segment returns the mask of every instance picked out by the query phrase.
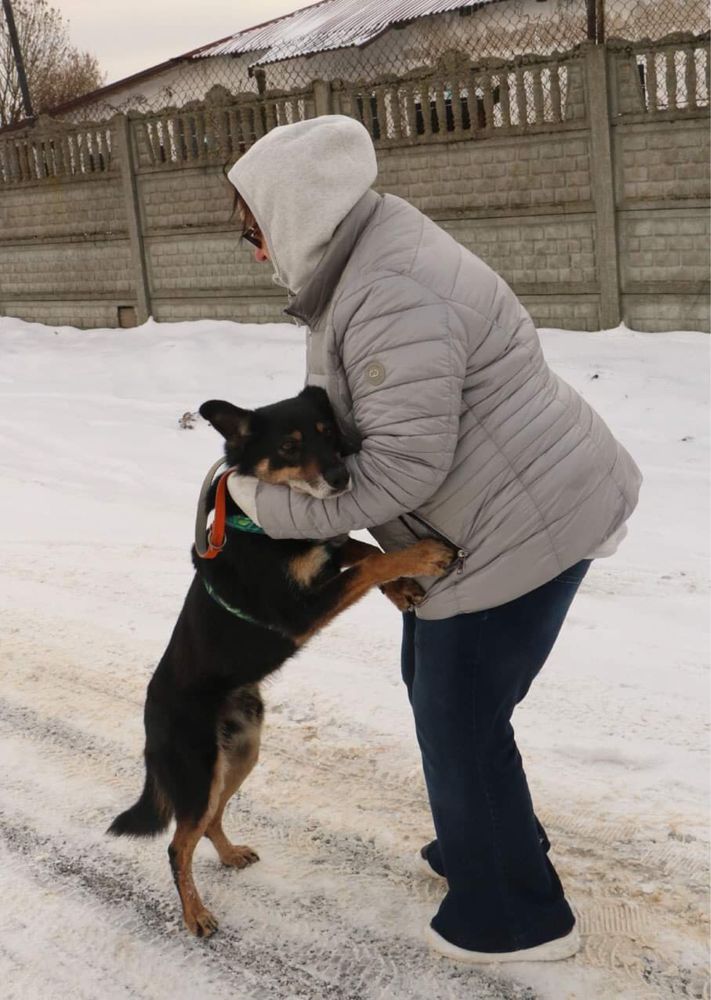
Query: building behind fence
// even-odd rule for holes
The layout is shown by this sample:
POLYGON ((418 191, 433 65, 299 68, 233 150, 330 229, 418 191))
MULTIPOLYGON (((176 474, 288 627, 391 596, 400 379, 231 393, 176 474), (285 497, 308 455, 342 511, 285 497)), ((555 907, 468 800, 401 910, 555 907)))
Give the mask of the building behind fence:
MULTIPOLYGON (((520 42, 498 32, 498 50, 476 59, 464 34, 447 31, 447 19, 475 22, 454 10, 441 15, 439 50, 417 66, 405 33, 415 31, 416 21, 398 28, 400 66, 386 71, 364 70, 363 61, 380 59, 374 42, 357 55, 352 49, 323 53, 318 64, 304 55, 264 65, 237 94, 214 84, 205 96, 179 108, 118 113, 91 123, 42 119, 30 127, 0 134, 0 312, 31 320, 86 327, 132 325, 152 315, 160 321, 211 317, 250 321, 279 320, 284 303, 281 291, 270 283, 269 266, 256 264, 248 250, 240 248, 231 190, 222 170, 274 125, 334 112, 360 119, 373 137, 379 160, 378 189, 405 197, 494 267, 510 283, 539 324, 591 330, 624 322, 638 330, 708 329, 709 85, 708 35, 693 31, 652 41, 647 37, 601 41, 602 30, 564 51, 543 44, 539 17, 536 55, 512 56, 520 42), (355 72, 345 72, 348 58, 362 62, 355 72)), ((558 0, 558 33, 579 25, 580 0, 558 0)), ((202 57, 202 66, 232 60, 233 69, 246 55, 202 57)), ((524 15, 535 0, 515 0, 524 15)), ((688 0, 687 13, 699 9, 696 0, 688 0)))
POLYGON ((53 117, 75 122, 106 119, 118 111, 157 111, 204 98, 216 84, 233 93, 302 90, 314 80, 369 82, 386 75, 398 76, 435 65, 451 50, 462 52, 474 61, 493 58, 509 60, 522 53, 543 55, 570 50, 583 41, 622 38, 631 42, 661 38, 678 31, 702 35, 709 27, 707 0, 480 0, 468 4, 458 0, 325 0, 200 49, 74 101, 53 112, 53 117), (407 11, 420 15, 403 20, 407 11))

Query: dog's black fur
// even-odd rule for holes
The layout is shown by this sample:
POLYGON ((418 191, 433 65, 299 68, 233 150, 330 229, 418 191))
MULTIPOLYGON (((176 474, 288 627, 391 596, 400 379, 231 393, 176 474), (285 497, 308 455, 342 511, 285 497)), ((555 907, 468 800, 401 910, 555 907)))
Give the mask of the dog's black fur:
MULTIPOLYGON (((417 602, 421 594, 411 575, 441 575, 453 559, 451 550, 441 543, 428 539, 400 552, 387 554, 350 538, 344 545, 298 540, 281 540, 228 528, 225 549, 214 559, 205 561, 192 552, 196 573, 167 648, 149 684, 144 715, 146 732, 144 789, 137 803, 115 819, 108 831, 117 835, 151 836, 165 829, 174 815, 178 824, 168 852, 188 928, 199 936, 210 936, 218 924, 204 907, 192 881, 191 860, 194 847, 203 834, 213 842, 223 863, 242 868, 258 859, 250 848, 231 845, 221 828, 224 806, 257 761, 263 707, 258 683, 292 656, 307 639, 376 584, 384 584, 398 607, 417 602), (253 617, 260 625, 245 621, 220 605, 206 590, 205 581, 225 603, 253 617)), ((199 411, 225 438, 226 461, 241 473, 322 496, 339 494, 348 486, 348 471, 343 459, 344 448, 326 394, 321 389, 307 388, 297 397, 249 412, 222 401, 205 402, 199 411)), ((241 512, 228 496, 228 514, 241 512)))

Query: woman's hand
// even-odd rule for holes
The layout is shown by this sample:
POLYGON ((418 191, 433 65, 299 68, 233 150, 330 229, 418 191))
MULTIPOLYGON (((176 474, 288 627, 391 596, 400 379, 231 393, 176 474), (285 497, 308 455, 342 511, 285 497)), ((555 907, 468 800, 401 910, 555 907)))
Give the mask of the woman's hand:
POLYGON ((232 473, 227 479, 227 489, 232 499, 240 508, 256 525, 260 526, 257 516, 256 494, 259 481, 256 477, 232 473))

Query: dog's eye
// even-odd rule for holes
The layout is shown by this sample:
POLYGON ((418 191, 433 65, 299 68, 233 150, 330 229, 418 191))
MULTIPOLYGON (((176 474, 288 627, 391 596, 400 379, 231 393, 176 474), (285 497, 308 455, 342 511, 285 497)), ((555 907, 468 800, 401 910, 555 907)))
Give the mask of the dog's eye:
POLYGON ((280 445, 280 451, 286 455, 292 456, 296 454, 298 450, 298 446, 297 442, 292 439, 287 439, 280 445))

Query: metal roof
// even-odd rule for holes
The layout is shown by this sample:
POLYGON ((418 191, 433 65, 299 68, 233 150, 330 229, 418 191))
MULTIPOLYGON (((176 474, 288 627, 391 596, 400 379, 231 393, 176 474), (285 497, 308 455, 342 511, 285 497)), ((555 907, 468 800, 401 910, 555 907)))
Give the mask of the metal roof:
POLYGON ((229 38, 203 48, 193 58, 263 52, 253 65, 266 64, 309 54, 352 46, 361 46, 371 41, 394 24, 468 7, 482 7, 500 0, 385 0, 321 0, 321 1, 261 25, 238 32, 229 38))

